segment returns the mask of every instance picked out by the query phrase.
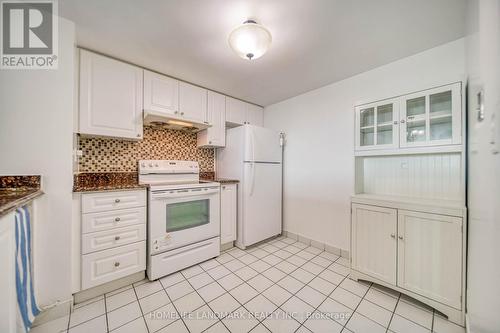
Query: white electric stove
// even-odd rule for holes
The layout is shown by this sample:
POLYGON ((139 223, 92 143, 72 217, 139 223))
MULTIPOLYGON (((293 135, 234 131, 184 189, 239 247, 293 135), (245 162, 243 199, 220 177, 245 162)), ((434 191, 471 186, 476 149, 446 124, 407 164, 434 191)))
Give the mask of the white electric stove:
POLYGON ((148 249, 147 272, 149 280, 154 280, 219 255, 220 251, 220 183, 199 181, 199 163, 192 161, 160 160, 140 160, 139 165, 139 183, 149 185, 148 196, 148 249))

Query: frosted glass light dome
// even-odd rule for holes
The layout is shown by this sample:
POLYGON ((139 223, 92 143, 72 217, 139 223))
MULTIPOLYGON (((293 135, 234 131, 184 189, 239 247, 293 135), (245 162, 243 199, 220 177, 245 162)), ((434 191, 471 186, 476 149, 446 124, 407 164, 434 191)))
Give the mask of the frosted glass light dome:
POLYGON ((243 59, 252 60, 261 57, 268 49, 271 43, 272 39, 270 32, 263 26, 252 20, 247 20, 241 25, 234 29, 229 36, 229 43, 234 52, 243 59))

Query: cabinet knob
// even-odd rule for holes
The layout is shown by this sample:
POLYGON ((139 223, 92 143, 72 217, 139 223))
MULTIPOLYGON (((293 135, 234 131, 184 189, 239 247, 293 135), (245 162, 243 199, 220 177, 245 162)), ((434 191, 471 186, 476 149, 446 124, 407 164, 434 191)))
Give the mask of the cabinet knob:
POLYGON ((180 112, 176 111, 175 110, 174 114, 178 114, 180 112))
POLYGON ((118 197, 116 200, 115 198, 115 203, 119 203, 121 201, 118 197))
POLYGON ((212 144, 212 141, 209 141, 209 144, 212 144))
POLYGON ((116 217, 115 220, 117 222, 118 222, 122 219, 120 217, 116 217))
POLYGON ((395 238, 395 234, 393 233, 389 236, 391 236, 391 238, 395 238))
POLYGON ((116 241, 120 240, 120 236, 115 236, 114 240, 115 238, 115 242, 116 241))
POLYGON ((403 236, 399 235, 398 238, 401 240, 403 240, 403 236))
POLYGON ((226 186, 222 186, 222 189, 226 189, 226 186))
POLYGON ((120 263, 119 262, 115 262, 114 265, 115 267, 119 267, 120 265, 120 263))
POLYGON ((405 122, 405 120, 403 119, 400 121, 403 125, 405 122))
POLYGON ((137 137, 140 138, 141 136, 141 134, 137 134, 137 137))
POLYGON ((394 125, 397 125, 398 123, 397 119, 396 121, 393 122, 394 125))
POLYGON ((179 113, 182 115, 184 115, 184 112, 179 113))

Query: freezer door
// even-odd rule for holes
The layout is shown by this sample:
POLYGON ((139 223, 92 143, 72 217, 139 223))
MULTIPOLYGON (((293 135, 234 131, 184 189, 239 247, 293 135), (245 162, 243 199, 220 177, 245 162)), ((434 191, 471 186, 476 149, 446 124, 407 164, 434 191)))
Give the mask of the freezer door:
POLYGON ((261 127, 249 125, 245 125, 244 136, 245 146, 244 157, 244 161, 271 162, 281 162, 282 156, 282 152, 280 144, 280 134, 272 130, 261 127))
POLYGON ((238 242, 245 246, 249 246, 256 243, 281 233, 281 193, 282 171, 281 164, 257 163, 247 163, 244 163, 244 175, 242 199, 242 206, 243 210, 242 223, 243 230, 242 235, 243 240, 238 242))

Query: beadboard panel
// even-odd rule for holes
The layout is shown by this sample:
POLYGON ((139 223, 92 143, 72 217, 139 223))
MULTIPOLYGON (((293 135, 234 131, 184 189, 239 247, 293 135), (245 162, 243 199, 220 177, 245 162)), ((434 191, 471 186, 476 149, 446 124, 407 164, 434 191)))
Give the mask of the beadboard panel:
POLYGON ((357 191, 363 193, 372 194, 393 195, 420 198, 435 198, 453 200, 460 200, 462 196, 461 188, 463 187, 461 176, 462 172, 461 153, 447 153, 445 154, 435 154, 387 156, 367 157, 363 158, 361 163, 357 163, 358 170, 362 175, 363 181, 358 186, 357 191))

